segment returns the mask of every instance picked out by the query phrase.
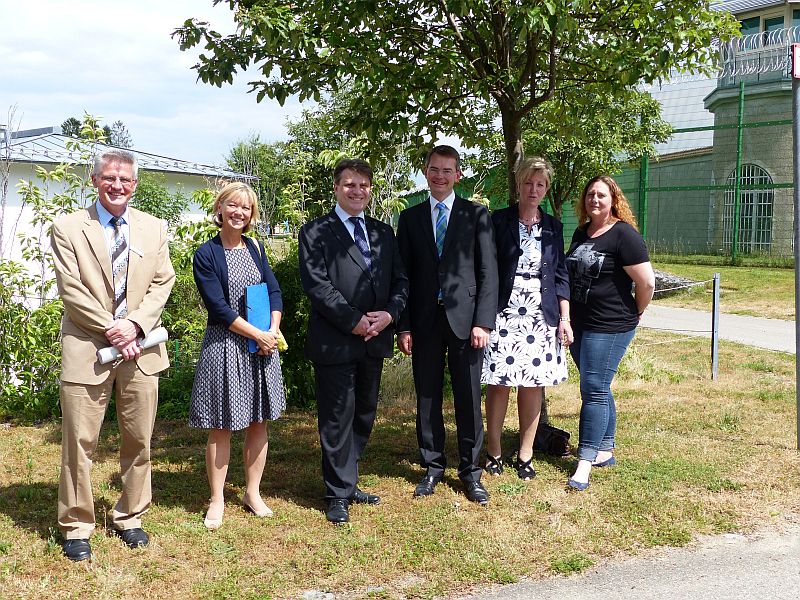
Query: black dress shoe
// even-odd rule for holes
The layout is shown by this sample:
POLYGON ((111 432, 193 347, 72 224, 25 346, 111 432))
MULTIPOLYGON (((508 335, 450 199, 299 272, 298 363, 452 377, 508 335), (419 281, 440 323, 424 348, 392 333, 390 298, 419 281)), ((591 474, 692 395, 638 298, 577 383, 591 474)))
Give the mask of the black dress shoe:
POLYGON ((134 549, 147 546, 149 542, 149 535, 140 528, 131 528, 133 529, 120 530, 114 529, 114 534, 121 538, 126 545, 131 549, 134 549))
POLYGON ((378 505, 381 501, 380 497, 376 495, 369 494, 360 489, 356 487, 352 497, 350 498, 350 502, 356 504, 378 505))
POLYGON ((466 497, 471 501, 483 505, 489 504, 489 496, 488 492, 480 482, 481 481, 470 481, 468 482, 464 482, 464 488, 466 497))
POLYGON ((415 489, 413 495, 415 497, 421 497, 433 495, 435 486, 442 481, 442 476, 425 475, 415 489))
POLYGON ((343 524, 349 522, 348 500, 344 499, 333 499, 329 501, 328 508, 326 515, 327 520, 335 524, 343 524))
POLYGON ((63 542, 62 548, 64 553, 67 558, 73 561, 81 561, 89 559, 91 556, 91 548, 88 539, 68 539, 63 542))

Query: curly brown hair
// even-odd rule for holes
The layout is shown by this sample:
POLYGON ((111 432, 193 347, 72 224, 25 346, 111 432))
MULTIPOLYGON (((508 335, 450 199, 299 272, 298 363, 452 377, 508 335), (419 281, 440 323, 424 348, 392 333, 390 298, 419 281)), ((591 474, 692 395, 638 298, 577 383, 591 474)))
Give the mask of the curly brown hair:
POLYGON ((580 202, 576 205, 575 209, 578 220, 578 227, 585 228, 588 224, 590 219, 586 210, 585 202, 587 193, 592 185, 598 182, 602 182, 608 187, 611 194, 612 201, 611 214, 616 218, 627 223, 638 230, 637 221, 623 192, 615 180, 611 176, 602 175, 594 177, 588 181, 583 190, 580 197, 580 202))

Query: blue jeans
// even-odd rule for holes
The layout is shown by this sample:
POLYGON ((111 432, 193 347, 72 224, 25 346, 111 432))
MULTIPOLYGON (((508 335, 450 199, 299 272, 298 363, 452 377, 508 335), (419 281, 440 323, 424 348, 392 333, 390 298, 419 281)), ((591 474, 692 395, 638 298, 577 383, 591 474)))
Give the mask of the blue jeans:
POLYGON ((579 460, 595 460, 599 451, 611 451, 615 446, 616 418, 616 408, 610 385, 617 371, 619 364, 635 334, 635 329, 624 333, 604 333, 588 331, 575 332, 575 338, 569 349, 580 373, 580 388, 582 403, 580 415, 578 456, 579 460))

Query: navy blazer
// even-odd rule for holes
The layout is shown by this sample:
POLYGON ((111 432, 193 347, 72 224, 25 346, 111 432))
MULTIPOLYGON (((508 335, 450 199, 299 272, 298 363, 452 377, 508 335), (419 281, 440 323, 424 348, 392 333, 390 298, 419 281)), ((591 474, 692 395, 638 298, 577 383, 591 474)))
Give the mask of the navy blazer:
MULTIPOLYGON (((228 270, 224 249, 219 235, 200 245, 193 258, 193 274, 196 285, 208 312, 208 324, 219 324, 229 327, 237 317, 242 316, 230 306, 228 270)), ((262 276, 262 282, 267 284, 269 294, 271 311, 282 311, 282 297, 280 287, 269 265, 263 245, 244 235, 242 238, 262 276)))
MULTIPOLYGON (((541 215, 542 239, 542 251, 541 274, 542 309, 546 322, 551 326, 558 326, 560 313, 559 299, 570 299, 569 280, 565 262, 563 227, 561 222, 539 209, 541 215)), ((495 233, 499 279, 498 313, 507 307, 513 286, 519 258, 521 254, 519 224, 519 209, 517 204, 496 211, 491 215, 495 233)))

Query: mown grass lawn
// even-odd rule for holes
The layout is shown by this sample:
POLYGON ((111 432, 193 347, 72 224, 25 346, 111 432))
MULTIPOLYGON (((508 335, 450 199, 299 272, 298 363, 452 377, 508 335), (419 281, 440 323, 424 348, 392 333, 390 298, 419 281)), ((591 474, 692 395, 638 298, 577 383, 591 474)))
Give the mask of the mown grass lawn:
MULTIPOLYGON (((794 270, 789 268, 745 267, 696 265, 655 261, 653 266, 660 270, 686 277, 695 281, 704 281, 711 280, 715 272, 720 273, 721 290, 720 295, 720 306, 722 312, 778 319, 793 320, 795 316, 794 270)), ((708 283, 704 286, 696 286, 689 291, 655 301, 661 305, 710 311, 712 302, 712 284, 708 283)))
MULTIPOLYGON (((684 545, 696 535, 747 530, 800 517, 800 456, 796 450, 794 357, 721 342, 719 381, 710 381, 707 340, 685 339, 641 329, 624 362, 615 388, 619 406, 618 467, 595 470, 589 491, 569 494, 564 488, 573 460, 536 456, 537 479, 525 484, 512 472, 484 480, 493 498, 486 509, 465 500, 453 469, 431 499, 412 500, 411 491, 423 472, 416 463, 415 423, 406 363, 391 368, 376 427, 361 466, 363 488, 383 497, 381 506, 352 508, 350 526, 335 528, 324 520, 315 414, 294 412, 274 423, 263 492, 276 517, 262 520, 245 513, 238 503, 244 485, 239 455, 233 460, 222 529, 210 533, 201 525, 208 495, 203 462, 204 434, 180 422, 157 422, 154 444, 154 503, 144 522, 153 539, 150 548, 131 552, 107 532, 105 516, 119 494, 116 429, 108 423, 93 469, 98 526, 92 541, 95 559, 74 565, 62 556, 54 525, 60 450, 57 424, 0 430, 0 597, 295 598, 310 590, 331 592, 342 598, 427 598, 465 592, 477 586, 573 572, 656 545, 684 545)), ((548 391, 551 421, 577 435, 579 400, 575 372, 568 383, 548 391)), ((513 451, 517 414, 510 413, 505 449, 513 451)), ((449 457, 455 463, 453 420, 449 414, 449 457)))

